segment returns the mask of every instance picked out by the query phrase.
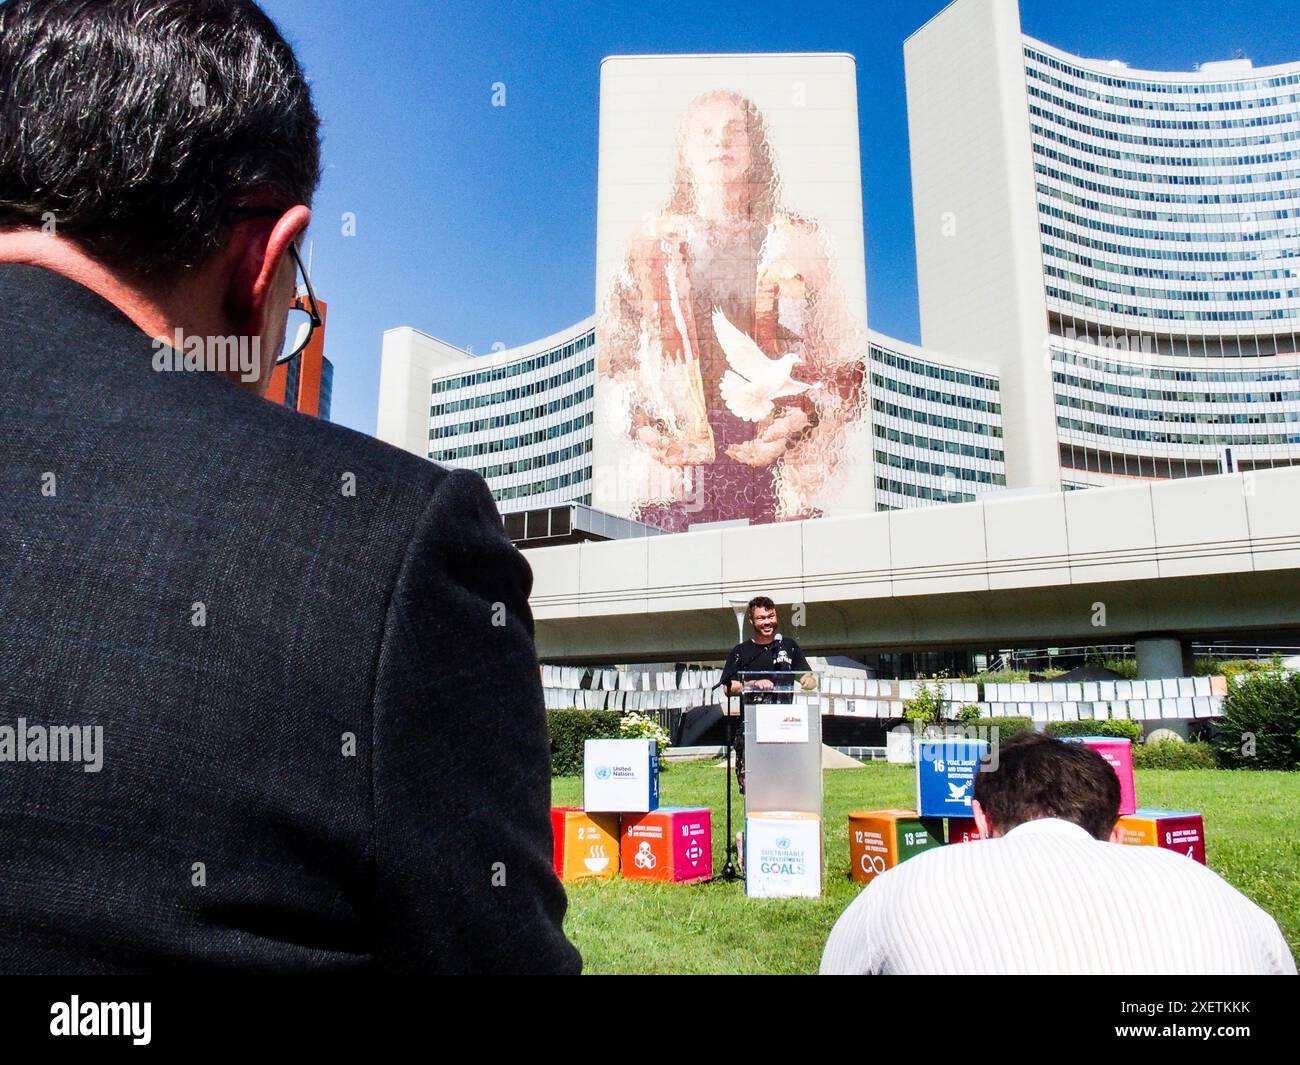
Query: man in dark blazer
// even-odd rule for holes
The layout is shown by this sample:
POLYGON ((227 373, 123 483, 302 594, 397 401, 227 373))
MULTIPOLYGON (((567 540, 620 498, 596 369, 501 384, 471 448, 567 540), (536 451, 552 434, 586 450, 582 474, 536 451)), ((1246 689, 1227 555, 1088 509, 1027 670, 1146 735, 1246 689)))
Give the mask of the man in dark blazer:
POLYGON ((261 399, 296 291, 294 261, 320 171, 316 112, 294 54, 259 8, 245 0, 13 0, 0 6, 0 972, 89 973, 207 968, 250 971, 577 972, 581 961, 561 930, 566 898, 551 868, 548 743, 528 600, 532 572, 506 538, 488 489, 477 475, 449 470, 261 399), (263 353, 253 372, 188 370, 157 337, 215 352, 232 337, 263 353))

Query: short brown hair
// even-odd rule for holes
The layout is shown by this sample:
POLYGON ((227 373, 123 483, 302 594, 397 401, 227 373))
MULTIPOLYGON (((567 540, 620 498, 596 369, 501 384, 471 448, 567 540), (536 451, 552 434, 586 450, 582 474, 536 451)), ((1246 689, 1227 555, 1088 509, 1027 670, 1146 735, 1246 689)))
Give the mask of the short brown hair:
POLYGON ((753 614, 755 608, 761 608, 771 610, 775 610, 776 606, 771 598, 764 596, 756 596, 749 601, 747 608, 746 616, 752 620, 753 614))
POLYGON ((1015 737, 1000 747, 997 769, 978 772, 973 794, 996 832, 1004 833, 1025 822, 1043 818, 1059 818, 1080 825, 1097 839, 1107 839, 1118 817, 1121 791, 1117 774, 1100 754, 1081 743, 1069 743, 1035 733, 1015 737))

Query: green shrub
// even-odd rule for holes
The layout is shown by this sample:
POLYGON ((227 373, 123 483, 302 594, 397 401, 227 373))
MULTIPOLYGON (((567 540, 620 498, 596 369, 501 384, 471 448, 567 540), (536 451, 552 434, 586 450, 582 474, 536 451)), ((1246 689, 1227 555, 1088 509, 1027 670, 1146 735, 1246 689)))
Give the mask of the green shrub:
POLYGON ((1026 670, 1004 670, 974 674, 961 674, 958 679, 967 682, 975 682, 981 684, 1004 683, 1025 683, 1029 681, 1030 673, 1026 670))
POLYGON ((1237 768, 1292 770, 1300 769, 1300 674, 1269 670, 1249 673, 1240 684, 1231 686, 1224 702, 1224 715, 1219 734, 1213 742, 1222 763, 1237 768))
POLYGON ((1231 678, 1234 674, 1273 671, 1280 671, 1282 659, 1280 654, 1275 654, 1269 659, 1235 659, 1223 660, 1208 656, 1196 657, 1194 664, 1194 676, 1209 676, 1222 675, 1231 678))
POLYGON ((620 734, 620 715, 616 710, 558 709, 546 712, 550 737, 552 776, 564 776, 582 774, 585 740, 591 738, 617 738, 620 734))
POLYGON ((1107 658, 1100 664, 1108 670, 1130 680, 1137 679, 1137 665, 1136 658, 1107 658))
POLYGON ((944 690, 938 681, 947 674, 939 674, 935 678, 935 683, 931 684, 923 677, 918 678, 918 690, 915 696, 903 701, 904 719, 911 722, 917 722, 923 726, 942 726, 945 722, 946 702, 944 698, 944 690))
POLYGON ((1034 732, 1034 723, 1031 717, 1015 716, 1009 717, 999 717, 981 718, 977 723, 980 727, 998 728, 999 743, 1004 743, 1016 736, 1028 732, 1034 732))
POLYGON ((668 764, 664 757, 666 751, 670 745, 670 738, 666 729, 653 718, 634 711, 621 715, 618 734, 620 738, 635 739, 654 739, 656 743, 656 752, 661 773, 667 769, 668 764))
POLYGON ((1244 673, 1249 674, 1259 672, 1278 672, 1281 667, 1281 656, 1275 655, 1272 660, 1254 659, 1221 661, 1211 663, 1216 667, 1209 675, 1224 675, 1231 679, 1234 675, 1244 673))
POLYGON ((1142 737, 1142 725, 1138 721, 1109 719, 1105 720, 1057 721, 1046 724, 1046 733, 1052 737, 1085 736, 1098 736, 1129 739, 1135 743, 1142 737))
POLYGON ((1186 742, 1167 738, 1153 743, 1135 745, 1133 749, 1133 766, 1138 769, 1217 769, 1217 761, 1210 745, 1202 742, 1186 742))

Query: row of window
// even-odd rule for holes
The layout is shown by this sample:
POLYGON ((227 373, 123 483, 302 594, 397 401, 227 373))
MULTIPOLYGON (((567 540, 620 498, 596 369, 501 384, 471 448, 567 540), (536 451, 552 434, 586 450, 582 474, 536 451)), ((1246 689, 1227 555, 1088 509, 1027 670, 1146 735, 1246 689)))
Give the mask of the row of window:
MULTIPOLYGON (((1041 119, 1077 133, 1081 133, 1100 140, 1153 148, 1178 148, 1204 150, 1220 150, 1228 148, 1281 143, 1298 139, 1296 135, 1283 131, 1266 136, 1215 139, 1209 140, 1151 137, 1128 134, 1083 123, 1062 116, 1047 109, 1030 104, 1028 110, 1031 117, 1041 119)), ((1173 157, 1174 165, 1192 166, 1208 165, 1213 161, 1208 157, 1187 156, 1173 157)), ((1265 162, 1291 157, 1284 153, 1266 153, 1255 157, 1247 156, 1242 158, 1265 162)), ((1125 155, 1119 154, 1115 157, 1155 163, 1158 159, 1147 154, 1125 155)), ((1087 146, 1096 154, 1108 154, 1100 150, 1101 146, 1087 146)))
POLYGON ((889 492, 896 495, 950 503, 974 502, 975 495, 907 482, 902 482, 882 477, 876 477, 876 487, 878 491, 889 492))
MULTIPOLYGON (((1156 185, 1222 187, 1234 185, 1257 185, 1286 182, 1286 187, 1262 193, 1189 196, 1182 198, 1187 202, 1253 202, 1257 198, 1284 198, 1294 195, 1294 184, 1300 177, 1300 169, 1281 170, 1272 172, 1240 171, 1217 174, 1177 174, 1119 169, 1080 158, 1076 155, 1049 147, 1035 140, 1033 144, 1034 154, 1093 174, 1135 183, 1156 185)), ((1113 189, 1116 195, 1136 195, 1142 198, 1160 199, 1162 195, 1168 196, 1170 202, 1182 202, 1173 194, 1150 194, 1125 187, 1093 185, 1072 173, 1052 170, 1043 163, 1035 163, 1035 169, 1040 173, 1048 173, 1098 191, 1113 189)))
POLYGON ((931 450, 942 453, 954 454, 1001 463, 1004 459, 1004 453, 1000 450, 964 443, 959 441, 919 436, 877 423, 874 427, 874 434, 881 439, 923 450, 931 450))
POLYGON ((1005 485, 1005 476, 982 470, 976 470, 930 462, 905 456, 900 456, 877 449, 875 456, 877 463, 908 471, 935 477, 988 484, 1005 485))
MULTIPOLYGON (((1247 193, 1211 193, 1183 194, 1164 191, 1154 192, 1122 185, 1109 184, 1082 177, 1075 173, 1057 169, 1043 162, 1035 161, 1034 168, 1036 173, 1084 190, 1117 198, 1131 199, 1156 203, 1206 205, 1251 204, 1300 198, 1300 189, 1293 185, 1287 187, 1247 193)), ((1036 154, 1056 157, 1060 154, 1051 149, 1040 150, 1035 146, 1036 154)), ((1300 177, 1300 170, 1278 175, 1279 180, 1287 176, 1293 180, 1300 177)), ((1069 163, 1094 171, 1107 168, 1091 167, 1071 159, 1069 163)), ((1155 175, 1134 175, 1149 181, 1163 181, 1155 175)), ((1203 182, 1218 187, 1225 183, 1214 181, 1203 182)))
POLYGON ((1148 379, 1184 382, 1225 383, 1256 383, 1300 381, 1300 368, 1277 367, 1265 370, 1233 370, 1148 367, 1094 358, 1054 348, 1051 355, 1055 361, 1080 366, 1090 370, 1122 376, 1136 376, 1148 379))
POLYGON ((932 427, 979 435, 1001 438, 1003 434, 1001 425, 975 422, 883 401, 879 399, 872 399, 872 407, 878 413, 932 427))
POLYGON ((1261 109, 1300 102, 1300 93, 1285 94, 1267 97, 1241 97, 1217 101, 1152 100, 1141 97, 1118 97, 1086 89, 1072 82, 1053 77, 1028 63, 1025 69, 1029 77, 1080 97, 1115 106, 1152 110, 1208 112, 1228 110, 1261 109))
POLYGON ((590 427, 593 423, 593 414, 589 412, 564 422, 513 437, 497 439, 440 451, 430 451, 428 456, 431 460, 441 462, 457 462, 464 459, 487 454, 494 454, 555 439, 576 431, 590 427))
POLYGON ((430 417, 493 405, 548 392, 571 382, 594 371, 595 363, 593 359, 568 369, 557 375, 502 391, 481 394, 464 399, 431 406, 430 417))
MULTIPOLYGON (((1065 99, 1029 83, 1026 87, 1029 96, 1038 98, 1062 110, 1100 121, 1149 129, 1182 130, 1248 129, 1282 125, 1300 121, 1300 116, 1293 112, 1237 118, 1207 118, 1196 120, 1176 118, 1153 118, 1097 109, 1065 99)), ((1138 143, 1146 143, 1146 139, 1141 139, 1138 143)))
POLYGON ((1001 404, 971 397, 942 392, 902 382, 873 373, 870 378, 874 386, 901 394, 953 407, 997 413, 1001 413, 1001 404))
MULTIPOLYGON (((1130 180, 1176 185, 1219 185, 1264 183, 1284 180, 1290 172, 1253 172, 1242 169, 1247 167, 1292 162, 1300 158, 1300 149, 1255 154, 1231 158, 1189 155, 1181 156, 1154 156, 1147 153, 1133 153, 1073 138, 1059 131, 1031 123, 1035 150, 1063 162, 1072 162, 1078 167, 1130 180), (1038 139, 1051 140, 1073 150, 1120 162, 1135 163, 1162 168, 1162 172, 1114 170, 1058 153, 1039 144, 1038 139), (1209 168, 1218 173, 1208 175, 1180 174, 1163 172, 1169 168, 1209 168)), ((1275 144, 1277 138, 1253 138, 1252 142, 1275 144)))
POLYGON ((1300 259, 1300 249, 1281 251, 1277 249, 1219 250, 1193 250, 1148 248, 1136 245, 1122 244, 1099 240, 1041 221, 1040 234, 1092 249, 1130 258, 1194 262, 1283 261, 1290 259, 1300 259))
POLYGON ((515 376, 550 365, 594 346, 596 334, 592 331, 564 345, 527 359, 509 363, 487 370, 434 381, 431 392, 438 393, 485 384, 515 376))
POLYGON ((1154 241, 1231 244, 1274 240, 1283 241, 1294 241, 1300 238, 1300 227, 1296 227, 1265 231, 1224 233, 1202 232, 1184 232, 1169 230, 1149 230, 1130 227, 1081 216, 1040 201, 1039 206, 1040 214, 1045 214, 1082 227, 1119 235, 1154 241))
MULTIPOLYGON (((1148 221, 1193 224, 1252 224, 1266 220, 1279 220, 1300 216, 1300 209, 1288 208, 1242 211, 1225 211, 1208 213, 1185 211, 1160 211, 1129 207, 1089 198, 1072 191, 1042 182, 1036 182, 1036 189, 1040 195, 1046 195, 1100 213, 1148 221)), ((1300 199, 1300 189, 1295 189, 1281 197, 1285 199, 1300 199)), ((1062 176, 1061 180, 1071 183, 1077 189, 1081 185, 1067 176, 1062 176)), ((1102 192, 1112 191, 1103 187, 1102 192)))
POLYGON ((1272 445, 1281 444, 1300 444, 1300 433, 1290 434, 1272 434, 1255 436, 1243 435, 1219 435, 1170 433, 1115 427, 1058 416, 1057 423, 1059 428, 1104 437, 1162 444, 1180 444, 1226 446, 1272 445))
POLYGON ((1278 269, 1247 271, 1187 271, 1161 269, 1157 267, 1140 267, 1089 256, 1043 244, 1042 249, 1046 257, 1059 259, 1092 269, 1128 276, 1171 281, 1184 281, 1201 283, 1257 281, 1275 279, 1289 279, 1300 275, 1292 269, 1278 269))
MULTIPOLYGON (((1200 476, 1216 475, 1228 471, 1232 448, 1225 447, 1210 455, 1203 453, 1193 456, 1184 452, 1174 456, 1158 456, 1150 450, 1125 448, 1119 452, 1108 442, 1104 451, 1099 446, 1061 441, 1059 445, 1059 460, 1063 471, 1075 471, 1106 475, 1121 475, 1162 479, 1177 479, 1200 476)), ((1271 455, 1256 462, 1246 458, 1235 464, 1239 471, 1258 465, 1272 465, 1273 460, 1271 455)))
POLYGON ((933 363, 914 360, 877 346, 871 346, 871 358, 875 361, 894 368, 939 380, 998 393, 1000 386, 997 379, 933 363))
POLYGON ((433 438, 438 439, 480 431, 501 428, 546 416, 569 408, 576 404, 592 398, 593 392, 592 385, 576 392, 542 405, 525 410, 496 415, 491 417, 444 427, 438 427, 433 432, 433 438))
POLYGON ((1300 288, 1294 289, 1239 290, 1235 289, 1159 289, 1142 286, 1125 285, 1061 269, 1049 264, 1044 264, 1044 274, 1072 284, 1138 298, 1196 302, 1273 301, 1300 297, 1300 288))
POLYGON ((1057 383, 1088 391, 1111 395, 1173 403, 1216 404, 1281 403, 1300 401, 1300 392, 1277 389, 1261 392, 1178 391, 1118 384, 1114 382, 1076 376, 1058 371, 1053 371, 1053 378, 1057 383))
POLYGON ((485 478, 490 478, 526 472, 533 469, 550 467, 571 459, 590 453, 592 449, 592 440, 585 440, 543 456, 529 457, 474 470, 485 478))
POLYGON ((1286 87, 1300 84, 1300 73, 1283 75, 1246 81, 1239 79, 1225 82, 1209 83, 1166 81, 1149 82, 1130 77, 1105 75, 1061 62, 1027 45, 1024 49, 1025 57, 1036 63, 1066 74, 1081 81, 1119 89, 1162 94, 1193 95, 1225 93, 1235 94, 1247 90, 1261 90, 1286 87))
MULTIPOLYGON (((561 475, 527 485, 507 487, 493 490, 492 495, 498 502, 506 500, 527 497, 561 489, 590 480, 592 475, 592 467, 588 466, 584 469, 561 475)), ((589 501, 589 496, 585 496, 584 500, 589 501)))
POLYGON ((1187 311, 1179 309, 1140 307, 1113 303, 1092 298, 1079 293, 1062 291, 1052 286, 1046 286, 1045 291, 1049 298, 1090 307, 1108 313, 1163 320, 1221 322, 1266 321, 1298 318, 1298 314, 1295 308, 1270 310, 1236 311, 1187 311))
POLYGON ((1056 396, 1056 405, 1112 417, 1156 423, 1193 424, 1211 425, 1220 424, 1284 424, 1290 422, 1300 422, 1300 410, 1265 412, 1221 412, 1149 410, 1119 407, 1084 399, 1057 391, 1056 396))

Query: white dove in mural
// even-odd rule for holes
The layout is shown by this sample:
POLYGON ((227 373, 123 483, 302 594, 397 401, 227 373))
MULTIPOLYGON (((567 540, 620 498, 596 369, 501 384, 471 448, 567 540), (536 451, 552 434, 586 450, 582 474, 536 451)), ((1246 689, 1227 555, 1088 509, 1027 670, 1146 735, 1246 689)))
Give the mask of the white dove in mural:
POLYGON ((722 398, 734 415, 746 421, 759 422, 770 415, 776 399, 800 394, 820 385, 795 381, 792 376, 794 366, 804 361, 795 353, 787 353, 775 359, 769 358, 752 339, 733 325, 720 308, 714 308, 712 315, 713 328, 730 367, 724 374, 720 386, 722 398))

